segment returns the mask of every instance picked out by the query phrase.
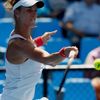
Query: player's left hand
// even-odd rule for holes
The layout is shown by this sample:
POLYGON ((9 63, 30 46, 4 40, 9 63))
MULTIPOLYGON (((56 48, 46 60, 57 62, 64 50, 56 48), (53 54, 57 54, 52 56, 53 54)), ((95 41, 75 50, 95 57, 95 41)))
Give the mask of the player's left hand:
POLYGON ((55 30, 51 32, 45 32, 42 36, 43 43, 46 44, 51 37, 51 36, 57 32, 57 30, 55 30))

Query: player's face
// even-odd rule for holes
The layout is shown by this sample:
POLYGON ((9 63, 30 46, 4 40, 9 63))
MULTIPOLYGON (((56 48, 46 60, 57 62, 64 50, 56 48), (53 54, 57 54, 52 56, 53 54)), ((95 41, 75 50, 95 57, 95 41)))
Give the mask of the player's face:
POLYGON ((26 27, 33 28, 35 24, 35 22, 37 15, 37 8, 35 4, 34 6, 30 7, 22 7, 20 11, 19 12, 18 16, 20 16, 18 18, 21 24, 25 26, 26 27))

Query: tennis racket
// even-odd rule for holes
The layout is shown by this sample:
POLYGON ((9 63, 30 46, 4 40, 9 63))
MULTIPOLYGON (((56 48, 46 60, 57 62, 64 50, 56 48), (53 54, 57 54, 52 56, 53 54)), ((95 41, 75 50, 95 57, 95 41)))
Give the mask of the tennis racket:
POLYGON ((66 78, 66 77, 68 70, 72 64, 72 63, 74 59, 74 55, 75 57, 76 52, 72 50, 69 55, 69 60, 68 61, 67 68, 65 69, 63 78, 59 87, 59 89, 57 93, 57 95, 59 95, 65 82, 66 78))

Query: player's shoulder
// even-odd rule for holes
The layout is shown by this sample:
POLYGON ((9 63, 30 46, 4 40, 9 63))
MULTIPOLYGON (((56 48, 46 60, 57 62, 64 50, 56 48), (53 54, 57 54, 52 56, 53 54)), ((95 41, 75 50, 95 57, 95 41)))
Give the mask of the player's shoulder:
POLYGON ((35 47, 33 42, 34 41, 25 39, 19 38, 13 38, 15 39, 11 39, 8 44, 8 45, 13 47, 17 49, 19 48, 20 49, 24 49, 29 47, 33 47, 31 48, 35 47))

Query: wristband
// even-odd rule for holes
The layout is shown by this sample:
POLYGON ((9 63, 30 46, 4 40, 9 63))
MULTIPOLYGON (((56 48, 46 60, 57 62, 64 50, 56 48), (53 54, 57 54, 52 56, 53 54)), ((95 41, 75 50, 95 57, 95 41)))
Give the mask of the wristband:
POLYGON ((62 48, 59 52, 59 53, 62 57, 66 58, 65 49, 66 48, 62 48))
POLYGON ((43 46, 44 42, 43 44, 43 40, 41 36, 34 39, 34 40, 37 46, 37 47, 42 46, 43 46))

